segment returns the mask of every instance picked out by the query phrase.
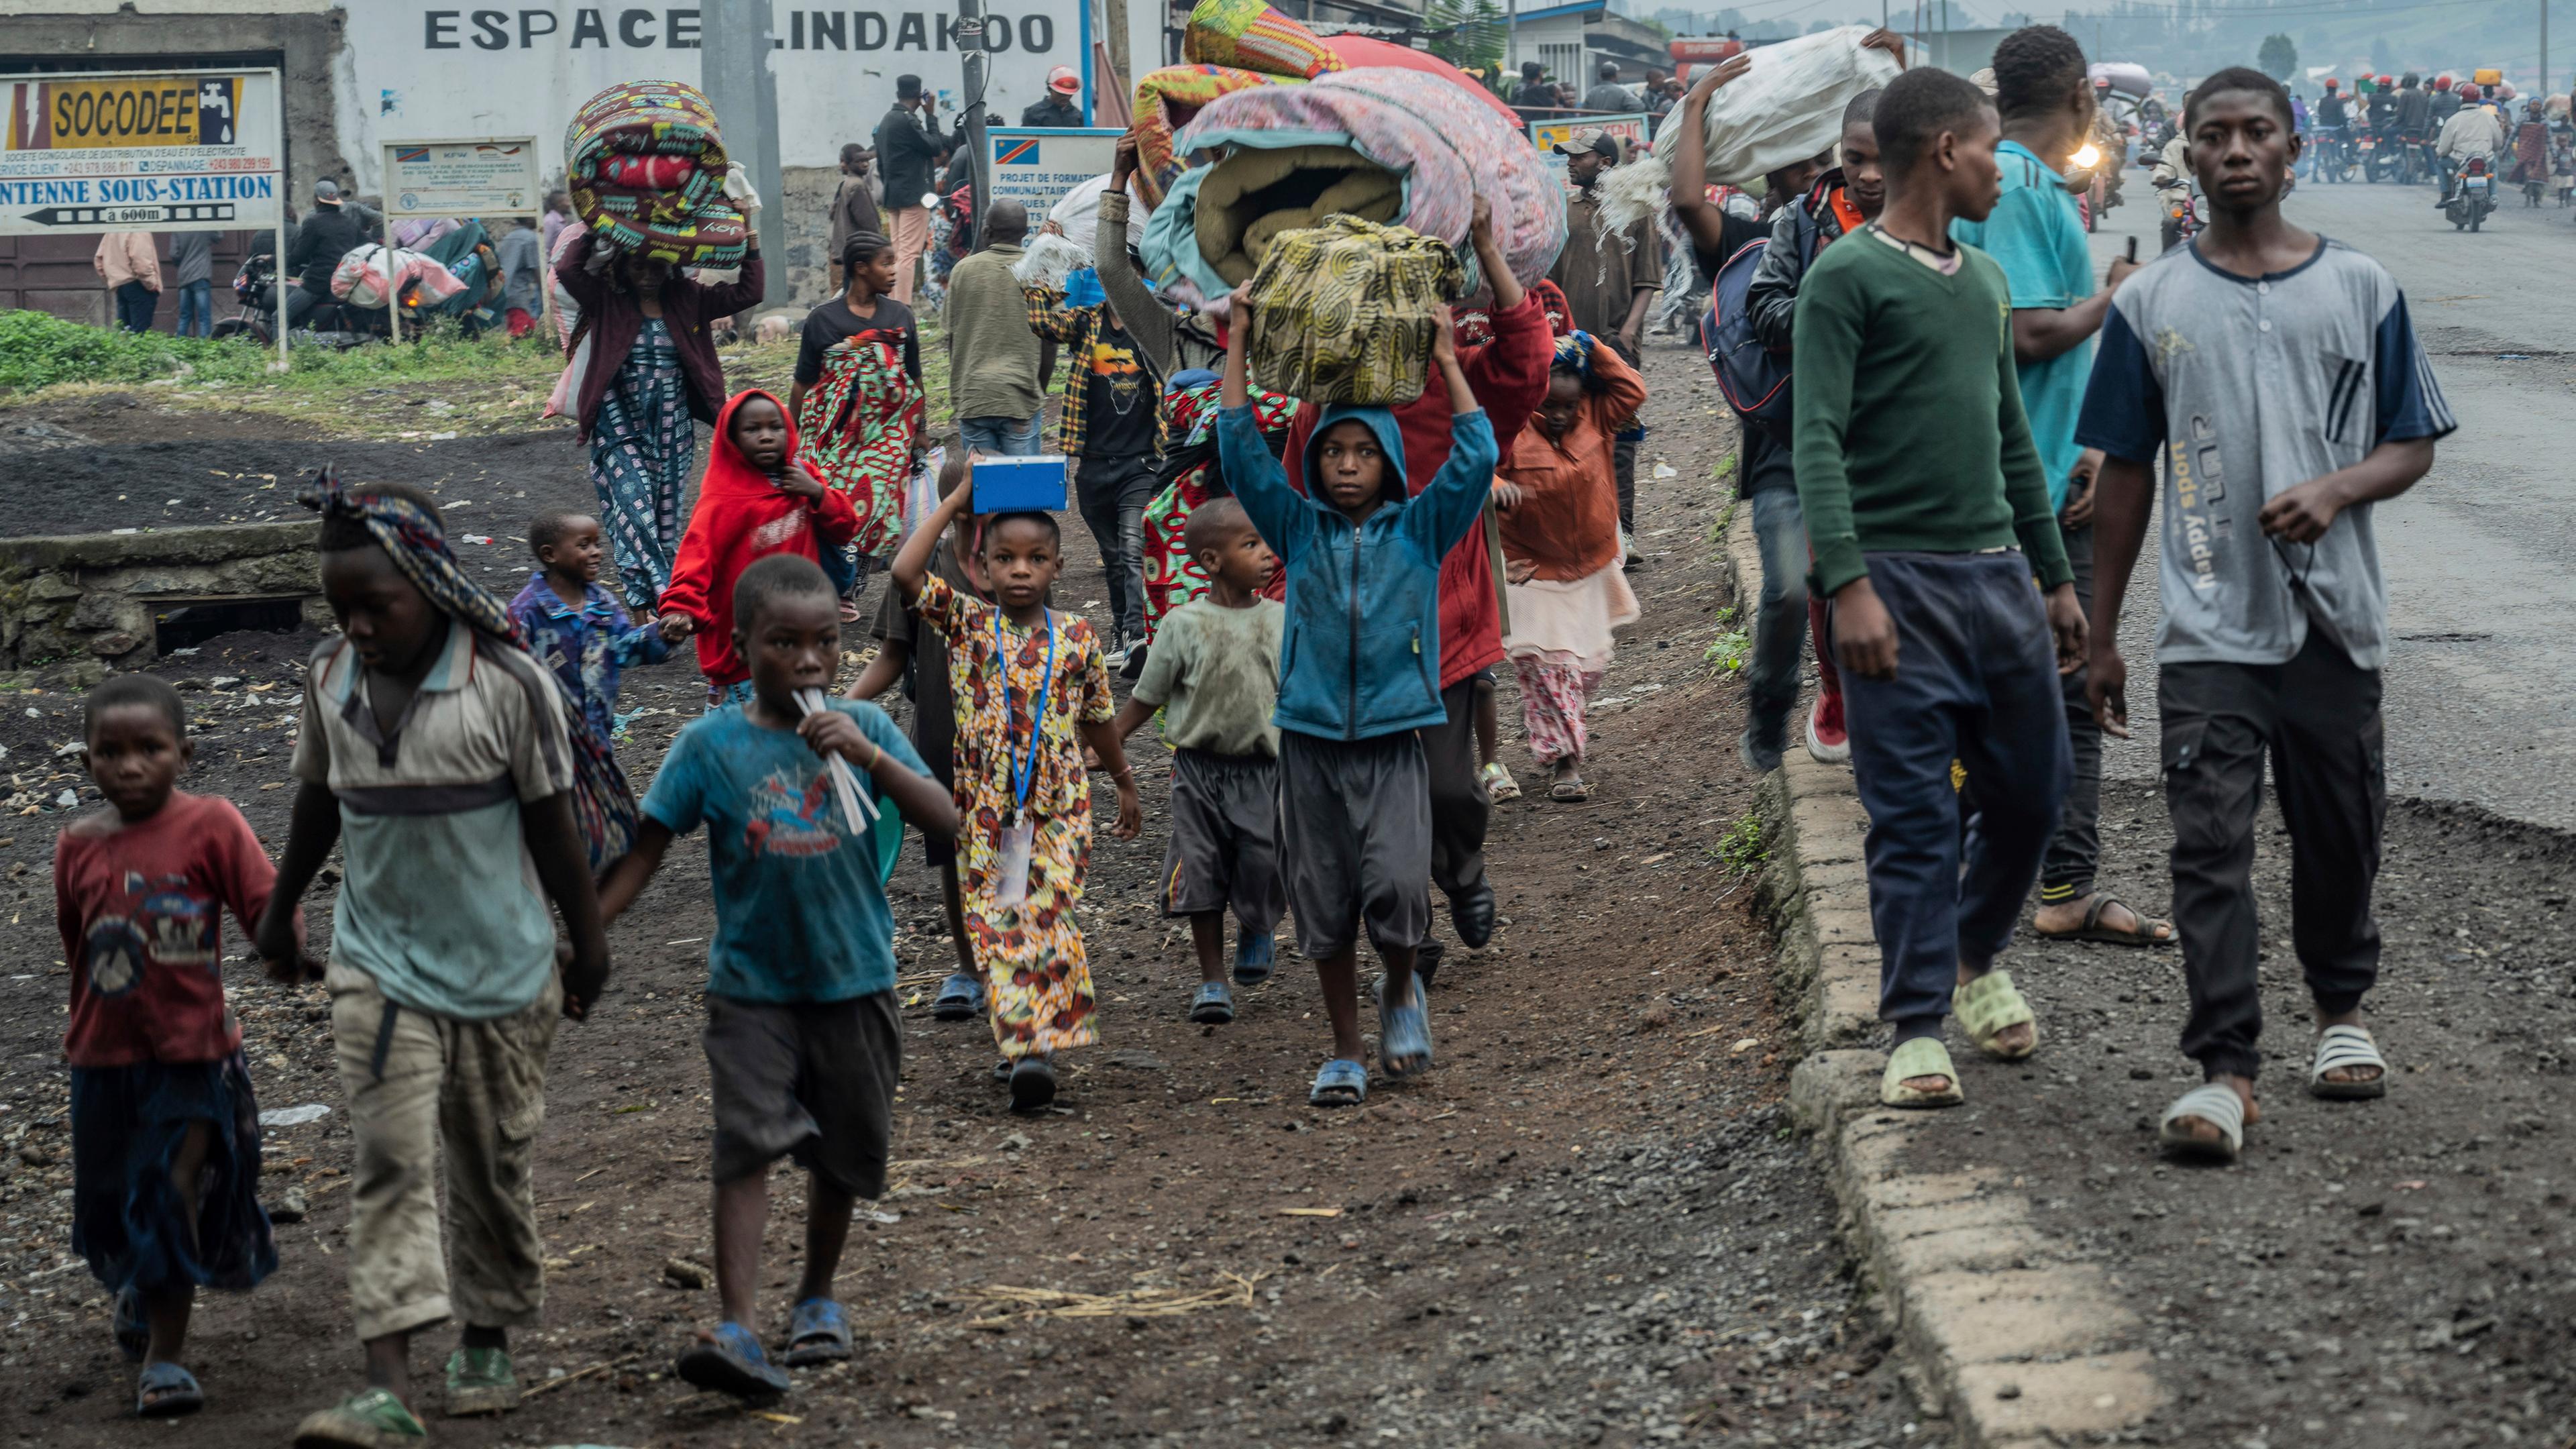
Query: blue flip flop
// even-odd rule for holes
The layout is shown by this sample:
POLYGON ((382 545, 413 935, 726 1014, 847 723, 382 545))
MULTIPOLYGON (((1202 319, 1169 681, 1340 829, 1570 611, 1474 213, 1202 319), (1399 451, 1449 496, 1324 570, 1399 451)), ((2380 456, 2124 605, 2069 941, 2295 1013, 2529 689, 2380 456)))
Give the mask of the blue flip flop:
POLYGON ((960 972, 952 974, 945 979, 933 1004, 933 1018, 940 1021, 959 1021, 975 1019, 985 1013, 985 984, 976 976, 960 972))
POLYGON ((853 1338, 842 1305, 828 1298, 811 1298, 796 1304, 791 1318, 789 1347, 784 1360, 791 1367, 808 1366, 847 1360, 853 1356, 853 1338))
POLYGON ((793 1385, 786 1371, 770 1363, 757 1337, 739 1323, 720 1322, 713 1331, 682 1352, 674 1368, 679 1377, 694 1386, 748 1398, 784 1395, 793 1385))
POLYGON ((1309 1104, 1315 1106, 1355 1106, 1364 1103, 1368 1087, 1368 1075, 1364 1064, 1354 1059, 1336 1058, 1326 1061, 1319 1070, 1310 1089, 1309 1104))
POLYGON ((193 1413, 204 1407, 204 1397, 201 1387, 190 1372, 179 1364, 166 1361, 145 1366, 138 1379, 136 1411, 139 1418, 175 1417, 193 1413))
POLYGON ((1257 986, 1267 981, 1275 971, 1276 949, 1275 935, 1271 933, 1253 934, 1247 931, 1239 935, 1237 952, 1232 971, 1234 983, 1247 987, 1257 986))
POLYGON ((1230 992, 1223 982, 1202 982, 1194 993, 1188 1019, 1193 1023, 1211 1025, 1231 1023, 1235 1019, 1236 1011, 1230 992))
POLYGON ((1433 1064, 1433 1044, 1425 1008, 1426 992, 1418 976, 1412 980, 1414 1001, 1408 1005, 1390 1005, 1383 980, 1377 990, 1380 1031, 1379 1057, 1382 1070, 1392 1080, 1402 1080, 1428 1070, 1433 1064), (1398 1063, 1419 1059, 1416 1065, 1399 1067, 1398 1063))

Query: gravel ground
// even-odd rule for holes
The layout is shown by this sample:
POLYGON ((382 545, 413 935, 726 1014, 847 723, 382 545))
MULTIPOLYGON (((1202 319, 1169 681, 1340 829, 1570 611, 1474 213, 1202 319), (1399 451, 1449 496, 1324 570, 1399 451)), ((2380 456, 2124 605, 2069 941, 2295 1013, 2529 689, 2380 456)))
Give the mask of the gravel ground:
MULTIPOLYGON (((507 1421, 436 1421, 439 1443, 1213 1444, 1631 1445, 1670 1440, 1848 1449, 1936 1442, 1941 1425, 1917 1420, 1836 1236, 1837 1205, 1781 1107, 1791 1050, 1745 878, 1717 850, 1752 799, 1731 754, 1740 685, 1702 653, 1726 631, 1710 534, 1726 499, 1707 479, 1732 447, 1689 350, 1650 353, 1649 467, 1661 454, 1677 474, 1644 486, 1645 606, 1603 693, 1588 806, 1520 802, 1498 810, 1490 851, 1506 924, 1489 953, 1452 952, 1433 999, 1441 1068, 1352 1112, 1307 1109, 1302 1093, 1328 1039, 1296 959, 1225 1029, 1187 1024, 1187 931, 1156 917, 1164 754, 1140 734, 1146 836, 1097 846, 1085 914, 1104 1011, 1104 1044, 1069 1061, 1061 1110, 1030 1121, 1003 1112, 984 1029, 931 1023, 926 989, 949 967, 933 879, 910 853, 892 885, 908 1030, 894 1183, 843 1262, 861 1353, 761 1414, 685 1390, 663 1372, 714 1295, 666 1284, 665 1263, 707 1253, 701 943, 711 924, 702 843, 687 840, 614 938, 618 977, 596 1017, 558 1037, 537 1177, 551 1266, 545 1327, 514 1339, 520 1375, 540 1393, 507 1421), (1015 1293, 1038 1289, 1101 1295, 1084 1311, 1033 1315, 1015 1293)), ((21 692, 0 703, 14 814, 0 847, 0 1137, 18 1151, 0 1188, 0 1422, 49 1445, 128 1445, 130 1377, 107 1343, 105 1300, 68 1251, 59 953, 45 880, 75 701, 21 692)), ((348 1141, 339 1114, 270 1134, 271 1201, 300 1190, 310 1215, 279 1230, 282 1270, 252 1295, 207 1299, 189 1352, 213 1402, 186 1432, 206 1446, 277 1444, 299 1415, 357 1382, 342 1276, 348 1141)), ((189 787, 230 795, 275 849, 290 799, 283 768, 306 640, 231 635, 157 667, 189 683, 200 753, 189 787)), ((269 988, 240 960, 229 967, 263 1106, 341 1102, 319 993, 269 988)), ((623 753, 641 783, 699 694, 676 666, 630 673, 627 705, 647 707, 623 753)), ((498 442, 457 439, 417 455, 452 497, 504 470, 498 442)), ((801 1186, 785 1175, 766 1263, 782 1288, 799 1238, 801 1186)), ((1096 611, 1101 578, 1087 542, 1071 529, 1067 599, 1096 611)), ((173 474, 239 457, 222 437, 170 453, 173 474)), ((1504 758, 1526 766, 1506 677, 1504 758)), ((577 457, 543 462, 558 488, 581 485, 577 457)), ((446 1350, 437 1332, 414 1347, 424 1374, 446 1350)), ((306 908, 327 929, 327 891, 306 908)))
MULTIPOLYGON (((1909 1169, 1937 1173, 1976 1162, 2017 1175, 2045 1228, 2100 1264, 2144 1320, 2159 1375, 2177 1398, 2140 1436, 2143 1441, 2199 1446, 2567 1445, 2576 1434, 2576 1271, 2575 1188, 2576 970, 2565 937, 2576 841, 2452 807, 2393 804, 2376 909, 2385 935, 2382 983, 2365 1005, 2394 1072, 2383 1101, 2328 1104, 2305 1095, 2309 1005, 2288 945, 2288 842, 2268 810, 2258 839, 2257 878, 2265 927, 2263 1111, 2235 1168, 2162 1163, 2152 1134, 2166 1104, 2200 1077, 2175 1048, 2186 1006, 2179 952, 2021 943, 2007 959, 2048 1033, 2039 1056, 2016 1068, 1959 1055, 1969 1101, 1915 1151, 1909 1169)), ((2105 786, 2106 887, 2151 911, 2163 905, 2169 830, 2159 788, 2120 781, 2105 786)))

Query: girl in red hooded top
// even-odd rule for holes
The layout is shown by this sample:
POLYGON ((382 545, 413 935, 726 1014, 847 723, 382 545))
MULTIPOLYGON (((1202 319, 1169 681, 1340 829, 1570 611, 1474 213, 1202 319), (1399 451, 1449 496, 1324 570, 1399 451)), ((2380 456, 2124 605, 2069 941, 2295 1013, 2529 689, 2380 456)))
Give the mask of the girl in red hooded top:
POLYGON ((749 698, 749 671, 733 643, 732 593, 735 581, 749 564, 772 553, 792 552, 819 561, 823 550, 848 543, 861 523, 847 497, 825 487, 821 478, 799 455, 797 433, 783 406, 771 393, 753 388, 731 397, 718 417, 709 465, 659 609, 666 628, 694 632, 711 705, 749 698))

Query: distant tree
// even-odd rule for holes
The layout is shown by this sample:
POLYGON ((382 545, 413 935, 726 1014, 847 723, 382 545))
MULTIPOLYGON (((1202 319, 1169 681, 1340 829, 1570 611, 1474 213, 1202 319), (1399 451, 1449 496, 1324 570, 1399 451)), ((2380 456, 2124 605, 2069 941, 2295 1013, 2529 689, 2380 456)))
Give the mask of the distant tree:
POLYGON ((2298 68, 2297 48, 2286 33, 2275 33, 2265 37, 2261 43, 2257 64, 2261 71, 2279 80, 2287 81, 2298 68))
POLYGON ((2397 68, 2393 60, 2393 53, 2384 36, 2378 36, 2373 39, 2371 47, 2371 65, 2374 73, 2384 73, 2393 71, 2397 68))
POLYGON ((1832 30, 1837 28, 1832 21, 1819 19, 1811 23, 1807 33, 1812 34, 1832 30))

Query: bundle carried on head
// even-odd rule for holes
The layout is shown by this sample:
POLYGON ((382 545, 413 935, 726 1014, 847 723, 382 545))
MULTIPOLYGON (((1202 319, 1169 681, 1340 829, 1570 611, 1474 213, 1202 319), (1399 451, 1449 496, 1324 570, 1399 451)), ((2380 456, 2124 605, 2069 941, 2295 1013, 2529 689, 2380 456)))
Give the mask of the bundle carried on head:
POLYGON ((1437 309, 1463 292, 1464 272, 1451 246, 1401 227, 1382 226, 1338 213, 1318 226, 1279 233, 1248 290, 1252 316, 1244 320, 1248 368, 1255 386, 1313 403, 1400 406, 1422 394, 1441 321, 1437 309))
POLYGON ((721 268, 742 263, 750 230, 742 211, 723 195, 728 161, 711 104, 697 88, 674 81, 639 81, 616 84, 593 97, 574 115, 566 134, 568 184, 577 214, 591 230, 617 249, 669 264, 721 268))
MULTIPOLYGON (((1175 139, 1182 155, 1208 148, 1225 154, 1217 164, 1183 172, 1147 224, 1144 253, 1157 284, 1215 298, 1258 269, 1278 236, 1341 214, 1395 224, 1455 247, 1464 247, 1476 197, 1490 201, 1498 241, 1511 269, 1525 284, 1546 275, 1565 239, 1562 191, 1522 132, 1504 121, 1461 82, 1418 70, 1369 68, 1329 74, 1307 84, 1239 90, 1210 103, 1175 139)), ((1464 257, 1464 293, 1481 294, 1486 284, 1464 257)))
MULTIPOLYGON (((1767 174, 1826 152, 1839 141, 1845 105, 1863 91, 1888 85, 1903 69, 1889 53, 1860 44, 1874 28, 1855 24, 1751 49, 1749 71, 1714 93, 1705 111, 1705 184, 1729 185, 1760 193, 1767 174)), ((1654 138, 1651 158, 1631 162, 1617 184, 1602 182, 1600 221, 1608 232, 1620 231, 1646 215, 1673 180, 1669 171, 1680 133, 1678 110, 1654 138)))

